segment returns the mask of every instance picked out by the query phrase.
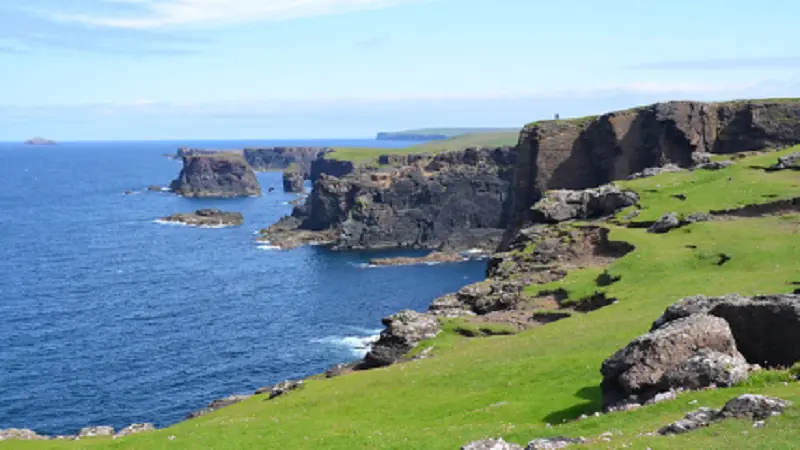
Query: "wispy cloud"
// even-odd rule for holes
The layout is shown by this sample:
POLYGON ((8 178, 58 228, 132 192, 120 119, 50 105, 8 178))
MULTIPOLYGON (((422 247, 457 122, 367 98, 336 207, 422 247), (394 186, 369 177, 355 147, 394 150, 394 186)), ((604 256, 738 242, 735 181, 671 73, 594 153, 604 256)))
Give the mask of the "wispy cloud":
MULTIPOLYGON (((179 35, 162 33, 150 30, 100 29, 82 24, 60 22, 51 20, 21 8, 17 5, 0 5, 0 53, 25 53, 45 49, 54 49, 78 52, 100 53, 111 55, 144 56, 169 55, 192 53, 206 42, 203 38, 185 33, 179 35)), ((37 5, 41 7, 52 4, 40 1, 37 5)))
POLYGON ((154 29, 186 26, 209 27, 246 22, 295 19, 305 17, 336 14, 362 10, 384 8, 403 3, 417 2, 421 0, 94 0, 98 4, 123 6, 126 11, 115 13, 99 13, 94 9, 77 12, 73 10, 66 11, 62 8, 38 11, 53 19, 65 22, 81 23, 94 26, 129 29, 154 29))
POLYGON ((629 69, 638 70, 730 70, 753 69, 787 69, 800 68, 800 56, 786 56, 782 57, 733 58, 676 61, 668 61, 652 62, 640 64, 629 67, 629 69))
POLYGON ((358 47, 363 47, 367 48, 372 47, 378 47, 382 46, 386 44, 386 39, 378 37, 372 37, 374 38, 365 39, 357 42, 354 44, 358 47))

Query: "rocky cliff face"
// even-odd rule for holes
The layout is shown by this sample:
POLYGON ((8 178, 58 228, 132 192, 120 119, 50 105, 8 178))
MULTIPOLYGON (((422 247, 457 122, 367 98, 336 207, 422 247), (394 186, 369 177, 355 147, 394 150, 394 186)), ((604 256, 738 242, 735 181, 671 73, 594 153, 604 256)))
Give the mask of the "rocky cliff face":
POLYGON ((623 179, 646 168, 674 164, 681 167, 688 167, 693 164, 693 153, 730 153, 761 149, 770 146, 792 145, 800 142, 800 101, 761 101, 755 102, 701 103, 697 102, 669 102, 582 119, 538 122, 527 126, 521 132, 518 146, 519 154, 513 189, 513 212, 510 220, 512 231, 531 221, 530 208, 548 189, 581 189, 598 186, 614 180, 623 179))
POLYGON ((363 170, 340 178, 324 174, 315 182, 313 191, 306 204, 295 209, 293 216, 264 231, 265 238, 278 245, 282 245, 297 234, 313 231, 325 236, 325 241, 341 249, 404 247, 462 249, 476 247, 494 246, 507 223, 509 202, 508 195, 517 153, 513 148, 502 147, 489 149, 474 149, 416 158, 408 165, 383 171, 363 170))
POLYGON ((282 182, 284 191, 291 193, 302 193, 304 190, 304 175, 301 168, 298 166, 292 166, 284 171, 282 175, 282 182))
POLYGON ((186 154, 183 158, 183 167, 177 179, 172 182, 171 188, 176 194, 188 197, 233 197, 256 196, 261 194, 261 188, 254 172, 240 152, 213 152, 209 153, 186 154))
POLYGON ((319 179, 322 174, 326 174, 332 176, 341 178, 352 173, 356 170, 356 165, 350 161, 342 161, 320 157, 311 162, 310 171, 308 178, 313 182, 319 179))
POLYGON ((296 166, 300 168, 303 175, 306 178, 310 177, 312 162, 324 154, 332 151, 332 149, 325 147, 272 147, 268 148, 247 148, 243 150, 243 155, 253 169, 259 171, 288 169, 291 166, 296 166))

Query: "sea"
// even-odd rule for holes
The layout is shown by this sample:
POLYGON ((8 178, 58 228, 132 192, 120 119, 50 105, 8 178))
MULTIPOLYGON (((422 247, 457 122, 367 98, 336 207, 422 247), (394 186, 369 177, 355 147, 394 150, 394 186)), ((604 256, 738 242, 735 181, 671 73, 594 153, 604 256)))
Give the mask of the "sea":
POLYGON ((290 213, 296 195, 281 192, 281 172, 259 173, 264 196, 235 199, 189 199, 145 189, 152 185, 168 186, 181 169, 181 162, 165 158, 179 147, 222 149, 283 145, 292 146, 403 147, 409 142, 363 140, 68 142, 53 146, 29 146, 0 142, 0 428, 29 428, 43 434, 71 434, 86 426, 111 425, 118 429, 132 423, 151 422, 160 428, 175 423, 215 399, 322 372, 333 364, 360 359, 381 329, 380 318, 403 309, 425 310, 433 298, 484 278, 485 263, 479 261, 450 264, 370 268, 366 261, 377 256, 409 256, 421 254, 413 251, 335 252, 316 246, 283 251, 256 242, 256 232, 290 213), (207 229, 157 223, 162 216, 209 207, 244 213, 243 227, 207 229))

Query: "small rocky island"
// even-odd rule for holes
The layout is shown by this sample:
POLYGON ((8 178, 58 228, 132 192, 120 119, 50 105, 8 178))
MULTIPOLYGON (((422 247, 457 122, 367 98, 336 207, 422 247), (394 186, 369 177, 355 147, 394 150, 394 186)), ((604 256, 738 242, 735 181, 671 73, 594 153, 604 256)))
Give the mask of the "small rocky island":
POLYGON ((33 146, 47 146, 56 145, 55 141, 39 137, 35 137, 24 142, 24 145, 33 146))
POLYGON ((210 152, 208 153, 194 153, 183 155, 183 167, 177 179, 172 182, 170 187, 176 194, 186 197, 210 197, 223 198, 261 196, 261 187, 253 169, 240 152, 210 152))
POLYGON ((233 227, 242 225, 243 221, 243 215, 238 212, 228 212, 217 209, 201 209, 191 213, 178 213, 159 219, 160 222, 169 223, 178 223, 190 226, 212 228, 233 227))

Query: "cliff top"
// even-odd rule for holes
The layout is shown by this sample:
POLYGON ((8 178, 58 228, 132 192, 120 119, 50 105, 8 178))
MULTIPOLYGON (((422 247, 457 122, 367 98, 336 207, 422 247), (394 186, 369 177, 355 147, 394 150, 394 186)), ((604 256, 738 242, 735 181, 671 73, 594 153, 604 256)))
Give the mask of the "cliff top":
POLYGON ((718 106, 733 106, 746 104, 755 105, 785 104, 792 103, 800 103, 800 98, 767 98, 763 99, 738 99, 714 102, 704 102, 688 100, 682 100, 650 104, 609 112, 599 115, 591 115, 579 117, 575 117, 561 118, 557 120, 550 119, 533 121, 525 125, 525 128, 542 125, 559 123, 579 126, 587 124, 601 117, 609 115, 616 115, 635 112, 665 104, 676 104, 685 103, 702 104, 718 106))

